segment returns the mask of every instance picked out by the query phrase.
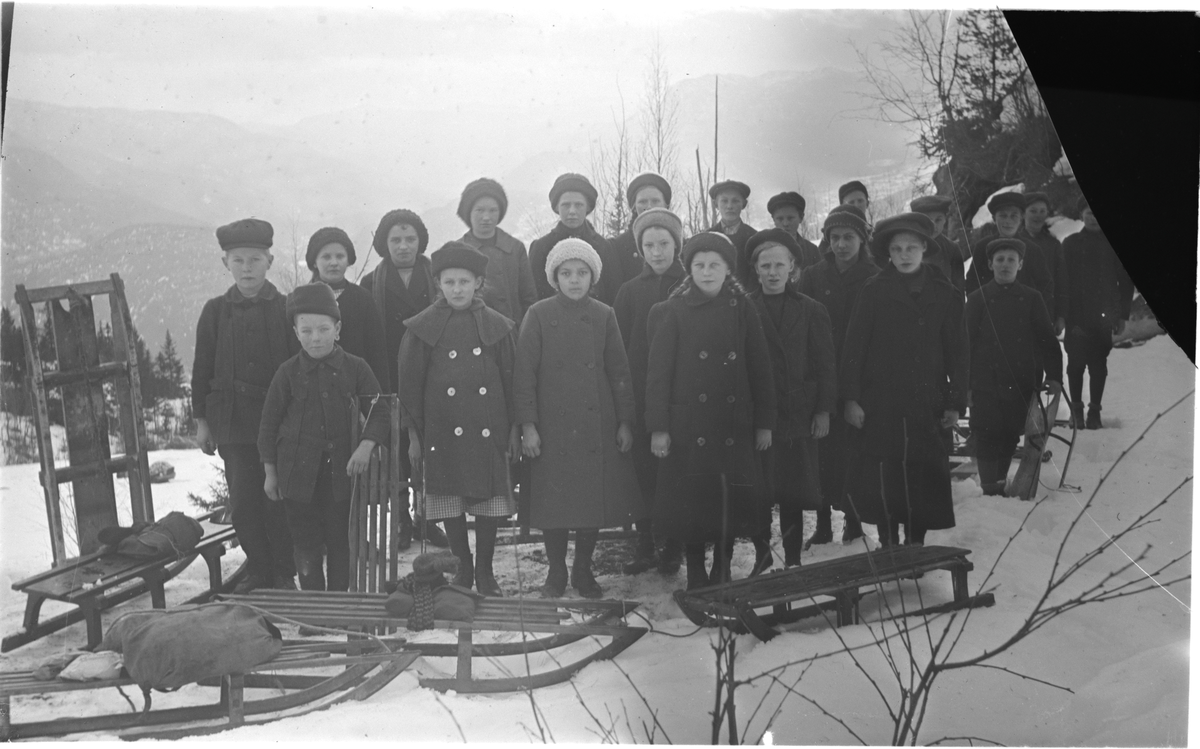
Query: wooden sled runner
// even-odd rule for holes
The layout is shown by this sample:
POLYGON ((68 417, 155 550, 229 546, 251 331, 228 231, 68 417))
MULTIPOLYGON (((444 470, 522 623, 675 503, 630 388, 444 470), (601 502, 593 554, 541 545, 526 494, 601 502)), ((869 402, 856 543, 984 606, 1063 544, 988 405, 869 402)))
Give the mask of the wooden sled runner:
POLYGON ((261 724, 329 707, 345 700, 366 700, 407 668, 420 654, 409 651, 390 652, 373 640, 357 640, 347 643, 285 643, 280 655, 248 672, 200 682, 202 686, 219 687, 219 699, 212 704, 22 723, 12 721, 13 698, 58 692, 101 689, 136 685, 128 678, 88 682, 39 681, 29 672, 0 674, 0 741, 101 731, 119 731, 124 738, 177 738, 221 731, 240 726, 261 724), (286 693, 249 701, 244 693, 248 689, 269 689, 286 693), (337 669, 335 674, 315 674, 294 672, 337 669))
POLYGON ((1007 495, 1027 501, 1033 499, 1038 487, 1043 459, 1052 436, 1068 446, 1067 456, 1064 463, 1058 488, 1063 488, 1071 458, 1077 429, 1072 425, 1070 440, 1052 431, 1057 425, 1057 416, 1060 404, 1067 397, 1060 391, 1052 397, 1037 391, 1032 397, 1026 419, 1024 444, 1021 449, 1019 466, 1008 488, 1007 495))
POLYGON ((859 622, 858 604, 865 588, 872 590, 878 584, 912 578, 934 570, 949 570, 952 576, 953 602, 904 613, 909 615, 994 605, 994 596, 989 593, 970 597, 967 587, 967 574, 974 567, 966 558, 971 552, 967 549, 937 546, 900 546, 871 551, 689 591, 679 590, 674 593, 675 600, 688 618, 697 625, 713 625, 722 622, 740 632, 749 632, 765 642, 780 633, 775 626, 822 614, 831 610, 835 612, 837 628, 859 622), (800 601, 814 601, 810 604, 792 609, 791 604, 800 601), (772 607, 770 614, 759 614, 757 609, 772 607), (830 597, 825 601, 816 603, 816 597, 830 597))
MULTIPOLYGON (((621 619, 640 605, 636 602, 613 600, 486 598, 478 602, 473 622, 437 620, 433 628, 457 631, 457 643, 407 643, 404 647, 428 657, 450 657, 458 659, 454 678, 421 678, 420 685, 440 691, 490 693, 522 690, 562 683, 592 661, 611 659, 642 637, 648 630, 623 624, 621 619), (590 638, 608 638, 610 642, 578 660, 546 672, 499 678, 475 679, 472 675, 472 659, 522 655, 556 649, 590 638), (519 641, 499 643, 474 643, 475 632, 526 632, 535 636, 519 641), (571 620, 571 611, 581 612, 585 618, 580 623, 571 620)), ((387 594, 262 590, 249 595, 221 595, 219 599, 255 606, 276 623, 288 621, 354 631, 393 631, 406 627, 406 619, 393 617, 384 606, 387 594)))

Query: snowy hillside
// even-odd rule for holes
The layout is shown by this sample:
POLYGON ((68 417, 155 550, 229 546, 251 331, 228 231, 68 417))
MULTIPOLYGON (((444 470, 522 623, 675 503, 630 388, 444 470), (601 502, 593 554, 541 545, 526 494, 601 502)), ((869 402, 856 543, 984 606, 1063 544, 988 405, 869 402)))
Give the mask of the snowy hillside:
MULTIPOLYGON (((1186 581, 1130 598, 1070 611, 991 663, 1029 678, 995 669, 972 668, 941 675, 918 743, 965 735, 1010 745, 1182 745, 1187 742, 1190 586, 1186 581)), ((972 549, 971 593, 975 593, 1011 535, 1017 534, 988 584, 997 599, 994 607, 975 610, 956 654, 964 658, 1000 644, 1019 627, 1043 589, 1063 536, 1102 476, 1160 412, 1193 389, 1195 368, 1169 339, 1160 336, 1135 349, 1113 351, 1104 414, 1108 429, 1080 432, 1066 481, 1081 491, 1052 492, 1016 533, 1031 505, 1009 498, 983 497, 973 479, 961 480, 954 488, 957 528, 929 533, 928 543, 972 549)), ((639 600, 653 630, 611 662, 590 664, 569 683, 533 692, 554 742, 597 742, 601 734, 589 711, 624 741, 645 741, 641 721, 652 723, 648 709, 629 686, 635 683, 663 726, 656 741, 708 743, 715 671, 711 630, 699 631, 682 617, 669 594, 684 581, 651 574, 630 578, 609 574, 599 577, 608 596, 639 600)), ((417 686, 415 673, 449 672, 453 662, 429 657, 368 701, 220 735, 221 740, 311 741, 329 738, 449 742, 466 741, 523 742, 540 740, 527 695, 440 695, 417 686)), ((1154 505, 1192 473, 1194 400, 1187 398, 1152 428, 1109 477, 1066 545, 1065 563, 1071 563, 1154 505)), ((0 468, 0 629, 9 634, 19 627, 24 600, 9 589, 10 582, 45 568, 49 554, 35 465, 0 468)), ((745 679, 787 662, 840 650, 839 636, 858 650, 862 668, 875 677, 891 702, 899 695, 884 661, 871 642, 881 625, 853 625, 835 631, 818 619, 807 619, 767 644, 746 635, 737 639, 737 676, 745 679)), ((782 679, 838 717, 866 743, 889 743, 892 735, 884 704, 858 668, 843 654, 788 669, 782 679)), ((1145 570, 1192 549, 1192 485, 1188 481, 1150 523, 1095 559, 1059 597, 1073 594, 1143 553, 1145 570)), ((856 737, 804 699, 792 695, 769 727, 775 744, 852 744, 856 737)), ((186 492, 204 493, 216 462, 195 450, 152 454, 175 464, 177 480, 154 488, 157 511, 186 507, 186 492)), ((950 576, 940 571, 863 598, 862 617, 878 623, 883 605, 914 604, 918 587, 926 605, 951 599, 950 576)), ((65 695, 16 702, 22 721, 96 709, 128 710, 120 695, 65 695)), ((84 637, 81 624, 0 657, 0 670, 22 669, 84 637)), ((751 715, 767 689, 762 685, 738 690, 739 719, 754 737, 764 730, 784 692, 772 689, 761 712, 751 715)), ((515 554, 528 572, 535 549, 506 546, 497 551, 498 576, 508 595, 516 592, 515 554)), ((180 601, 203 584, 203 567, 199 564, 167 591, 170 601, 180 601)), ((805 564, 860 550, 827 544, 804 554, 805 564)), ((1044 484, 1057 487, 1065 451, 1056 445, 1054 459, 1043 471, 1044 484)), ((743 542, 735 560, 735 578, 747 574, 754 552, 743 542)), ((534 562, 523 589, 539 585, 545 568, 534 562)), ((1120 582, 1143 577, 1134 569, 1118 573, 1120 582)), ((197 693, 193 687, 168 697, 182 701, 197 693)), ((1189 572, 1187 559, 1163 581, 1189 572)), ((241 561, 237 549, 224 558, 228 568, 241 561)), ((422 633, 417 637, 446 639, 449 633, 422 633)))

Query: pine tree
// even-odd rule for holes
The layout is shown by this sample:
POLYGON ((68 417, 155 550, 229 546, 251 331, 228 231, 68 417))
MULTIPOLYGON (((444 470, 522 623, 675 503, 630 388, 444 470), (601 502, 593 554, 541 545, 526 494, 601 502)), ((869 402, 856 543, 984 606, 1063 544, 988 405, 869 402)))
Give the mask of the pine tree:
POLYGON ((168 328, 162 346, 155 359, 154 369, 159 389, 159 395, 164 398, 172 399, 184 396, 185 372, 182 362, 178 355, 173 339, 168 328))
POLYGON ((153 361, 144 341, 134 326, 130 331, 134 344, 140 382, 140 391, 143 407, 153 407, 158 401, 159 387, 153 361))
POLYGON ((7 305, 0 309, 0 362, 4 363, 0 371, 0 377, 6 382, 22 383, 28 370, 22 333, 7 305))

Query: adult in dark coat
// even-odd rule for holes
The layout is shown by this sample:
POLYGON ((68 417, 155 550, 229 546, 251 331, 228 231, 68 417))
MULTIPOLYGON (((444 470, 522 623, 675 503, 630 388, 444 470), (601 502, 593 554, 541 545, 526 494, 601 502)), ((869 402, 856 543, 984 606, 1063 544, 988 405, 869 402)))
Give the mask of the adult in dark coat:
MULTIPOLYGON (((760 453, 771 502, 780 506, 780 523, 786 566, 798 566, 803 542, 803 510, 819 510, 823 505, 819 479, 818 441, 828 436, 831 413, 836 405, 836 368, 831 324, 825 306, 797 291, 792 280, 799 271, 798 248, 777 241, 791 236, 777 229, 758 233, 746 244, 760 282, 760 289, 750 294, 764 328, 772 361, 776 391, 777 418, 770 449, 760 453)), ((756 556, 755 572, 765 571, 771 563, 769 535, 755 546, 761 552, 765 544, 767 554, 756 556)))
POLYGON ((485 282, 480 296, 488 306, 511 320, 519 327, 527 308, 538 300, 537 289, 525 245, 499 227, 507 212, 508 200, 502 186, 494 180, 481 178, 470 183, 465 187, 456 213, 469 228, 460 240, 483 253, 488 259, 485 282))
POLYGON ((1024 220, 1017 236, 1028 244, 1032 243, 1040 247, 1049 266, 1054 280, 1054 297, 1048 309, 1057 334, 1061 335, 1065 329, 1065 320, 1070 297, 1069 281, 1061 243, 1049 230, 1047 219, 1051 213, 1052 207, 1048 196, 1043 193, 1034 192, 1025 194, 1024 220))
POLYGON ((345 275, 347 269, 355 264, 357 259, 353 243, 344 231, 336 227, 324 227, 313 234, 309 241, 306 256, 307 265, 313 272, 313 281, 321 281, 332 288, 341 314, 341 329, 338 341, 343 350, 365 360, 371 368, 382 392, 391 392, 389 379, 391 372, 385 332, 380 311, 375 307, 371 294, 362 287, 349 282, 345 275))
POLYGON ((732 269, 736 278, 747 289, 752 288, 754 283, 754 275, 749 266, 749 259, 745 252, 746 242, 757 230, 742 221, 741 214, 746 209, 751 191, 749 185, 735 180, 726 180, 710 186, 709 196, 720 217, 718 223, 711 227, 710 231, 724 235, 732 242, 737 251, 737 260, 736 267, 732 269))
POLYGON ((878 525, 881 544, 898 544, 899 524, 905 525, 906 543, 923 544, 926 531, 954 527, 946 434, 965 407, 968 367, 962 297, 937 268, 923 264, 921 258, 932 239, 933 224, 924 214, 906 213, 878 222, 871 243, 877 262, 891 264, 864 285, 850 322, 839 368, 839 390, 845 400, 845 419, 854 429, 859 453, 850 491, 851 502, 862 521, 878 525))
MULTIPOLYGON (((531 271, 539 299, 549 299, 558 293, 548 281, 545 270, 547 256, 557 243, 568 238, 579 238, 590 244, 599 256, 605 268, 621 268, 621 259, 605 238, 598 233, 586 217, 594 211, 598 193, 585 176, 566 172, 557 178, 549 193, 551 207, 559 215, 559 221, 549 233, 533 240, 529 248, 531 271)), ((592 296, 611 307, 622 281, 619 272, 602 275, 595 285, 592 296)))
POLYGON ((935 232, 934 238, 935 242, 925 257, 924 262, 937 266, 961 293, 965 288, 965 261, 969 255, 962 250, 958 244, 944 234, 952 201, 949 197, 937 195, 918 197, 909 203, 911 211, 927 215, 933 223, 935 232))
POLYGON ((1042 387, 1043 373, 1053 389, 1061 388, 1062 354, 1041 295, 1015 280, 1026 243, 1013 239, 996 239, 987 248, 994 279, 969 296, 966 306, 966 332, 969 343, 970 373, 970 425, 974 443, 980 484, 985 494, 1003 494, 1008 473, 1017 444, 1024 431, 1026 417, 1033 394, 1042 387))
MULTIPOLYGON (((384 215, 375 232, 372 245, 381 260, 374 270, 362 278, 360 285, 370 293, 375 306, 383 318, 389 367, 389 381, 394 392, 398 381, 398 355, 401 342, 406 332, 405 321, 431 305, 441 295, 432 274, 430 261, 425 255, 429 240, 427 229, 418 215, 408 209, 396 209, 384 215)), ((401 515, 400 547, 406 550, 412 537, 419 538, 424 532, 427 541, 445 549, 449 544, 443 532, 435 523, 426 523, 421 517, 414 525, 406 512, 401 515)), ((408 456, 408 436, 406 431, 400 430, 400 459, 404 476, 411 483, 417 480, 408 456)))
MULTIPOLYGON (((833 208, 823 225, 823 243, 831 248, 821 262, 801 273, 799 291, 824 305, 830 317, 835 354, 835 361, 839 361, 851 315, 863 285, 879 271, 868 251, 868 226, 863 213, 855 206, 844 205, 833 208)), ((824 501, 818 511, 816 528, 811 543, 829 543, 833 540, 832 509, 846 513, 842 538, 844 543, 862 537, 862 527, 847 501, 846 481, 851 459, 850 428, 840 416, 844 405, 839 401, 830 424, 830 432, 818 449, 821 487, 824 501)))
POLYGON ((1112 335, 1121 333, 1130 314, 1134 289, 1133 283, 1084 198, 1080 198, 1077 208, 1084 223, 1083 230, 1066 238, 1063 249, 1071 285, 1066 327, 1065 345, 1068 358, 1067 373, 1076 426, 1091 429, 1101 429, 1100 411, 1107 375, 1107 358, 1112 348, 1112 335), (1082 404, 1083 380, 1085 370, 1089 376, 1090 401, 1085 423, 1082 404))
MULTIPOLYGON (((729 579, 733 540, 739 536, 757 538, 763 534, 769 507, 756 447, 768 447, 777 416, 771 360, 759 316, 732 277, 726 277, 714 296, 707 295, 691 276, 670 298, 652 307, 647 330, 652 331, 646 389, 646 429, 652 433, 652 446, 664 443, 653 512, 655 532, 685 542, 689 588, 709 583, 705 568, 705 542, 715 542, 713 581, 729 579)), ((686 241, 681 259, 687 269, 696 255, 718 253, 729 267, 736 258, 732 243, 714 233, 701 233, 686 241)))
POLYGON ((665 208, 650 208, 640 213, 633 226, 634 233, 643 249, 643 268, 640 274, 623 284, 614 303, 614 310, 629 359, 636 406, 636 419, 633 431, 633 456, 645 512, 638 522, 639 537, 634 559, 623 567, 624 574, 639 574, 657 565, 663 574, 673 575, 678 571, 682 558, 682 547, 677 540, 666 538, 654 539, 651 511, 656 490, 658 461, 650 452, 650 436, 645 427, 645 384, 649 352, 648 319, 652 306, 666 300, 686 276, 679 259, 682 242, 682 223, 678 217, 665 208))
POLYGON ((804 238, 799 231, 803 223, 806 209, 806 201, 804 197, 795 192, 782 192, 768 199, 767 209, 776 227, 785 231, 793 238, 800 250, 798 270, 802 270, 817 264, 821 259, 821 253, 817 245, 804 238))
MULTIPOLYGON (((992 240, 998 238, 1017 238, 1023 219, 1025 196, 1014 192, 996 194, 988 201, 988 209, 992 214, 993 222, 973 231, 972 258, 971 268, 966 273, 965 291, 969 294, 992 279, 992 273, 988 266, 986 246, 992 240)), ((1041 293, 1048 309, 1054 309, 1054 279, 1043 251, 1036 243, 1026 242, 1024 260, 1017 280, 1041 293)))
POLYGON ((627 187, 626 196, 631 213, 629 228, 616 237, 609 240, 613 255, 620 259, 620 280, 622 285, 640 274, 644 263, 641 250, 636 239, 633 224, 641 213, 653 208, 670 209, 672 190, 666 180, 656 173, 648 172, 639 175, 633 179, 627 187))

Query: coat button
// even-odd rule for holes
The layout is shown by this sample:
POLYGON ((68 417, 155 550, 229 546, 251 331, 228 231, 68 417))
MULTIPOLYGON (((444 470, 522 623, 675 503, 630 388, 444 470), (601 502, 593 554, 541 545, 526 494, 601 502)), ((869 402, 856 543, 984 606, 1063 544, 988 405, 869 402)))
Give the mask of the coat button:
POLYGON ((592 369, 594 369, 594 365, 595 366, 593 362, 589 362, 587 365, 587 368, 592 369))
POLYGON ((706 402, 707 398, 706 394, 700 394, 698 398, 698 399, 701 403, 706 402))
POLYGON ((831 294, 831 290, 827 289, 824 291, 825 295, 829 295, 831 294))
POLYGON ((737 356, 736 352, 731 351, 728 355, 728 359, 730 360, 734 360, 738 357, 737 356))
POLYGON ((918 324, 920 325, 924 325, 926 323, 925 322, 924 318, 919 318, 918 320, 918 324))
POLYGON ((460 427, 456 427, 454 430, 454 434, 457 436, 461 436, 463 433, 463 429, 460 427))
POLYGON ((479 394, 482 395, 486 395, 487 393, 487 388, 485 387, 480 387, 479 390, 479 394))
POLYGON ((322 392, 322 397, 327 399, 328 397, 328 392, 322 392))
POLYGON ((453 387, 451 387, 447 389, 447 395, 453 397, 456 393, 456 389, 453 387))
POLYGON ((701 437, 697 439, 697 445, 702 446, 705 444, 705 438, 701 437))
POLYGON ((727 402, 730 403, 734 403, 736 399, 735 396, 731 395, 727 397, 727 402))
POLYGON ((472 352, 473 354, 477 356, 481 355, 481 351, 482 351, 480 347, 475 347, 472 352))
POLYGON ((326 448, 327 450, 331 451, 334 449, 334 445, 332 442, 328 442, 330 443, 327 443, 326 448))
POLYGON ((484 428, 481 433, 484 438, 490 437, 491 432, 488 428, 484 428))
POLYGON ((730 302, 730 306, 735 307, 737 306, 737 300, 735 299, 731 299, 730 302))
POLYGON ((453 359, 457 357, 457 351, 455 350, 451 350, 448 355, 449 355, 449 358, 453 359))
POLYGON ((734 442, 735 441, 731 438, 727 438, 725 441, 725 445, 728 446, 732 446, 734 442))
POLYGON ((550 324, 553 328, 554 327, 558 326, 558 322, 557 320, 553 320, 550 324))
POLYGON ((699 358, 701 359, 705 359, 709 356, 707 351, 701 351, 699 354, 699 358))

